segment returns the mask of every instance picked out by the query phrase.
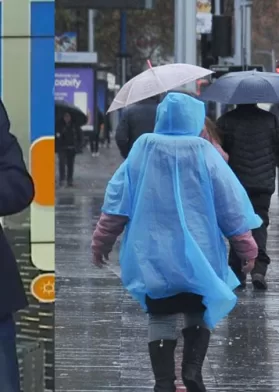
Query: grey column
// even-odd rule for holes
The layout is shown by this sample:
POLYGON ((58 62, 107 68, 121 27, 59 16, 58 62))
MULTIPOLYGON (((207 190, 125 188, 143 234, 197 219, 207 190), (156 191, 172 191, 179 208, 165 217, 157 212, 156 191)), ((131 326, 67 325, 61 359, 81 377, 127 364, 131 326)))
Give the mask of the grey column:
POLYGON ((242 63, 242 21, 241 4, 241 0, 234 0, 234 10, 235 30, 235 52, 234 61, 235 65, 241 65, 242 63))
POLYGON ((175 0, 175 62, 179 62, 193 64, 195 65, 197 62, 197 54, 196 31, 196 19, 197 7, 196 0, 175 0))
POLYGON ((185 3, 184 23, 185 29, 185 35, 183 40, 185 55, 185 63, 192 64, 196 65, 197 61, 197 41, 196 24, 197 4, 197 0, 186 0, 185 3))
POLYGON ((90 52, 94 52, 95 48, 95 10, 91 9, 88 12, 88 51, 90 52))
POLYGON ((246 40, 245 44, 246 50, 246 65, 251 65, 252 61, 252 48, 251 50, 252 42, 252 6, 251 2, 250 1, 246 6, 245 20, 246 28, 246 40))
POLYGON ((184 8, 185 10, 185 0, 175 0, 175 57, 175 62, 178 63, 183 63, 185 58, 184 51, 184 47, 183 43, 185 38, 185 19, 184 17, 185 13, 184 8))

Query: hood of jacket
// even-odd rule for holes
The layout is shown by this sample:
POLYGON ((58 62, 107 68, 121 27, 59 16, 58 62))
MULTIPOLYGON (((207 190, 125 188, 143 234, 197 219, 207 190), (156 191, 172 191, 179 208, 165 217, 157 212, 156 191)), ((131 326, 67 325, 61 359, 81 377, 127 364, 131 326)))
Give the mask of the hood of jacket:
POLYGON ((154 132, 158 134, 180 135, 189 136, 199 136, 204 126, 205 118, 205 107, 204 103, 188 95, 181 93, 169 93, 164 99, 160 105, 158 105, 156 117, 156 122, 154 132))

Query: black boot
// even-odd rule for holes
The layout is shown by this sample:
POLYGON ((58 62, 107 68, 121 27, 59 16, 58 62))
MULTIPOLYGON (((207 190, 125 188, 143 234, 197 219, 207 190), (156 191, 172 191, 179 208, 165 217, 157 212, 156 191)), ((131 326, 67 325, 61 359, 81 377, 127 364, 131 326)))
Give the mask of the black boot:
POLYGON ((210 331, 205 328, 197 326, 193 326, 195 327, 186 328, 181 332, 183 332, 184 340, 183 359, 182 366, 182 376, 183 382, 186 387, 188 392, 206 392, 205 386, 203 382, 202 373, 202 368, 205 357, 208 349, 210 337, 210 331))
POLYGON ((153 371, 155 378, 155 383, 154 392, 175 392, 176 390, 175 382, 176 378, 175 373, 175 362, 174 355, 177 342, 176 340, 160 340, 149 343, 149 352, 153 371))

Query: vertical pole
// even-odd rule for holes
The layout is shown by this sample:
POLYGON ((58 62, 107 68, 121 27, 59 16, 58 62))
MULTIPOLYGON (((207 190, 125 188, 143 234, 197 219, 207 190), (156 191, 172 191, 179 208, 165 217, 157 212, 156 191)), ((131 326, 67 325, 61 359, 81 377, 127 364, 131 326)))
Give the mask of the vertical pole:
MULTIPOLYGON (((276 72, 276 58, 275 51, 273 48, 271 52, 272 64, 272 72, 276 72)), ((278 177, 279 179, 279 174, 278 177)))
POLYGON ((242 2, 241 7, 241 21, 242 25, 241 32, 242 32, 241 43, 242 48, 241 53, 241 64, 243 67, 243 69, 246 69, 247 61, 247 53, 246 46, 247 42, 246 35, 247 30, 246 21, 246 7, 245 7, 242 2))
POLYGON ((197 36, 196 29, 197 7, 197 0, 184 0, 185 4, 184 13, 184 17, 185 35, 181 39, 184 44, 185 58, 185 62, 191 64, 196 65, 197 61, 197 36))
POLYGON ((252 8, 251 4, 247 4, 245 8, 246 8, 245 18, 246 30, 246 46, 245 44, 246 50, 246 65, 251 65, 252 61, 252 47, 251 49, 252 43, 252 8))
POLYGON ((234 61, 235 65, 239 65, 243 63, 241 62, 242 54, 242 28, 241 7, 241 0, 234 0, 234 14, 235 34, 235 52, 234 61))
POLYGON ((215 0, 215 15, 221 15, 221 4, 220 0, 215 0))
POLYGON ((186 7, 186 3, 185 0, 175 0, 175 57, 175 62, 178 63, 183 63, 185 58, 184 53, 184 49, 183 42, 185 38, 185 22, 184 17, 185 13, 184 8, 186 7))
POLYGON ((126 59, 127 53, 127 12, 125 11, 121 11, 120 24, 120 45, 121 65, 121 85, 124 85, 126 82, 126 74, 127 74, 126 70, 126 66, 127 58, 126 59))
MULTIPOLYGON (((215 0, 215 14, 216 16, 220 16, 221 14, 221 1, 219 0, 215 0)), ((221 103, 216 102, 216 120, 221 116, 222 112, 222 110, 221 103)), ((221 59, 218 59, 218 64, 220 60, 221 59)))
POLYGON ((90 52, 94 52, 95 48, 95 41, 94 37, 95 33, 95 11, 92 9, 91 8, 88 12, 88 51, 90 52))

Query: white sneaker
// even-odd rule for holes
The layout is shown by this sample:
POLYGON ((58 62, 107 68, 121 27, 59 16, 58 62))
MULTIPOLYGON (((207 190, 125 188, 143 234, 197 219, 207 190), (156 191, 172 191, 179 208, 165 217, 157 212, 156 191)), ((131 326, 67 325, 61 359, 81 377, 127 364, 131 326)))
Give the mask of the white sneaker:
POLYGON ((92 153, 92 157, 96 157, 96 153, 92 153))
POLYGON ((95 152, 95 157, 99 157, 100 155, 100 153, 98 151, 96 154, 95 152))

